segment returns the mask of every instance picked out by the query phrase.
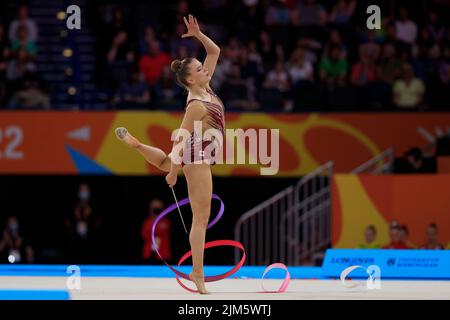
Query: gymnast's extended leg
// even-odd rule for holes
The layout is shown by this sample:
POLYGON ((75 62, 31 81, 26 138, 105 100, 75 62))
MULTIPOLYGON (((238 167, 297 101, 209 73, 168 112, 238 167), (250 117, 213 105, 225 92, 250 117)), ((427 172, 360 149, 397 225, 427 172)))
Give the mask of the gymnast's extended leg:
POLYGON ((165 172, 169 172, 171 167, 171 160, 166 153, 162 150, 158 148, 143 144, 136 138, 129 133, 126 128, 121 127, 116 129, 116 135, 118 139, 122 141, 130 147, 136 149, 146 160, 148 162, 161 170, 165 172))

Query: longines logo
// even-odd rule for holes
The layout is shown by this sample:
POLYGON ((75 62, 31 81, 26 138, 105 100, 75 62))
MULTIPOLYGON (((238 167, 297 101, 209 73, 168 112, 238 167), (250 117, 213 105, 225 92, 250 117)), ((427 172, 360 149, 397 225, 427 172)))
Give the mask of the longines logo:
POLYGON ((394 258, 389 258, 387 261, 387 265, 390 266, 394 266, 396 261, 396 259, 394 258))
POLYGON ((338 258, 332 258, 331 263, 336 264, 352 265, 357 264, 374 264, 375 260, 374 258, 366 257, 357 257, 359 258, 351 257, 340 257, 338 258))

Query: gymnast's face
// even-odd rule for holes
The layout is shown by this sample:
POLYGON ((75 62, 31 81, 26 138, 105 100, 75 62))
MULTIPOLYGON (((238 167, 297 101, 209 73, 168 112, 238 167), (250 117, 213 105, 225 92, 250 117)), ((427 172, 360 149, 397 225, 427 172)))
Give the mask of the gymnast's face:
POLYGON ((211 79, 209 72, 199 60, 195 59, 193 59, 190 64, 189 67, 189 74, 186 80, 190 86, 196 85, 201 87, 206 85, 211 79))

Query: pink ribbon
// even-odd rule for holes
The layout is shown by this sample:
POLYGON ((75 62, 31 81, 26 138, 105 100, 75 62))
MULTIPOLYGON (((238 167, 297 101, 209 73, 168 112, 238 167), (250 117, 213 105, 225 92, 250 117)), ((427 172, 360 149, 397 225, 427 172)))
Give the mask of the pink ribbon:
MULTIPOLYGON (((218 281, 229 277, 238 271, 244 264, 246 257, 245 251, 243 245, 239 242, 232 240, 216 240, 205 243, 205 249, 222 246, 230 246, 242 250, 243 254, 241 259, 237 265, 236 265, 230 270, 222 274, 211 276, 205 276, 205 282, 209 282, 218 281)), ((281 263, 274 263, 266 268, 263 274, 262 281, 267 272, 275 268, 280 268, 286 271, 286 275, 284 280, 279 289, 274 291, 269 291, 265 289, 262 283, 261 284, 264 293, 281 293, 285 291, 290 281, 290 274, 286 266, 281 263)), ((197 293, 198 291, 188 287, 181 282, 180 277, 190 281, 189 275, 181 272, 168 264, 161 255, 157 248, 155 248, 157 253, 163 262, 175 273, 177 282, 179 283, 181 287, 190 292, 197 293)), ((174 203, 157 216, 152 226, 152 242, 156 244, 155 235, 156 227, 160 220, 168 214, 177 208, 176 203, 174 203)), ((207 230, 217 223, 222 216, 224 211, 224 202, 215 194, 213 194, 212 198, 220 201, 220 208, 215 218, 207 225, 207 230)), ((183 255, 180 259, 177 265, 179 266, 193 254, 191 250, 183 255)), ((190 203, 189 198, 186 198, 178 202, 179 207, 190 203)))

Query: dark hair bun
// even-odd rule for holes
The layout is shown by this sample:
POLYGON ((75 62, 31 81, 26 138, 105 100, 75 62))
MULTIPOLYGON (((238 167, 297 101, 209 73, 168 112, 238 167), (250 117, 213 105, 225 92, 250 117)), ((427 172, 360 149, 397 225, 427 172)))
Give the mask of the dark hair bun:
POLYGON ((177 60, 172 61, 171 65, 171 69, 174 73, 178 72, 179 69, 182 62, 183 61, 181 61, 177 59, 177 60))

